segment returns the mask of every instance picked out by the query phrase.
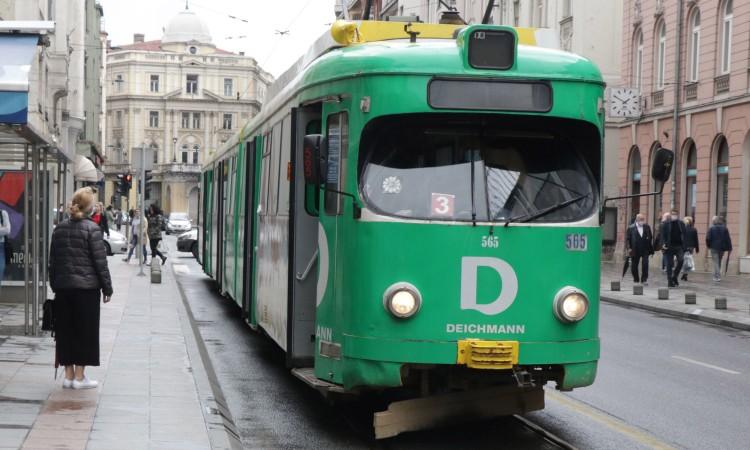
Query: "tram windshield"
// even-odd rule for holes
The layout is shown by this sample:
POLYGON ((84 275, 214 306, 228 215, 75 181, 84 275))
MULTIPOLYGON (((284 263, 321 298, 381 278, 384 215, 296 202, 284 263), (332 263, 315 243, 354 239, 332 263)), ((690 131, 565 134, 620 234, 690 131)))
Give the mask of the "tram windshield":
POLYGON ((572 121, 539 117, 513 118, 506 116, 396 116, 375 121, 367 126, 362 138, 360 161, 360 188, 367 205, 377 213, 404 218, 452 221, 478 221, 569 222, 583 219, 593 214, 597 202, 596 183, 590 168, 598 164, 599 138, 594 127, 572 121), (598 155, 588 159, 585 155, 598 155))

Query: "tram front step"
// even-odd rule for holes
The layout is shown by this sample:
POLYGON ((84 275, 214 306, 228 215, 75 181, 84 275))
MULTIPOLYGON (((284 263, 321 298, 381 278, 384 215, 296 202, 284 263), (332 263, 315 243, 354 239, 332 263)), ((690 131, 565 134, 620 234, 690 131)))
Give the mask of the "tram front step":
POLYGON ((324 394, 330 393, 343 394, 347 394, 347 393, 342 386, 319 379, 314 375, 314 368, 310 367, 304 368, 296 368, 292 369, 293 375, 304 382, 308 385, 324 394))
POLYGON ((507 415, 526 413, 544 408, 544 392, 541 386, 525 389, 519 389, 515 386, 502 386, 472 391, 452 393, 391 403, 386 411, 375 413, 373 423, 376 439, 393 437, 403 432, 419 430, 469 420, 478 420, 507 415))

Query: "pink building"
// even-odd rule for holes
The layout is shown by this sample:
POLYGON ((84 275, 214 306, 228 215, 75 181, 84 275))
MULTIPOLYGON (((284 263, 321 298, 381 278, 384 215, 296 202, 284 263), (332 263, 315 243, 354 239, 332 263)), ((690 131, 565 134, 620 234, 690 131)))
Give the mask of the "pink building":
POLYGON ((699 266, 709 263, 704 247, 705 234, 714 215, 725 216, 734 246, 729 267, 729 273, 750 273, 750 0, 625 0, 622 73, 623 85, 640 89, 642 112, 639 118, 621 122, 619 152, 619 184, 622 195, 656 190, 649 173, 653 150, 659 145, 676 150, 675 174, 660 196, 623 201, 618 204, 618 241, 621 249, 625 228, 637 212, 646 213, 649 223, 656 224, 661 212, 676 207, 682 215, 694 216, 702 249, 696 260, 699 266), (679 117, 675 133, 675 106, 679 117))

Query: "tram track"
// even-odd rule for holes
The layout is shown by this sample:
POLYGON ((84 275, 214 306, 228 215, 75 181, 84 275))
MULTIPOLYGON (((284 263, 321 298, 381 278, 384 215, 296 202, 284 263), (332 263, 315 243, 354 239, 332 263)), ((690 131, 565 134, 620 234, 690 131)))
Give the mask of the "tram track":
POLYGON ((559 436, 545 429, 541 426, 526 418, 519 415, 514 415, 513 418, 522 424, 526 428, 539 435, 546 441, 562 449, 569 450, 578 450, 578 448, 574 446, 559 436))

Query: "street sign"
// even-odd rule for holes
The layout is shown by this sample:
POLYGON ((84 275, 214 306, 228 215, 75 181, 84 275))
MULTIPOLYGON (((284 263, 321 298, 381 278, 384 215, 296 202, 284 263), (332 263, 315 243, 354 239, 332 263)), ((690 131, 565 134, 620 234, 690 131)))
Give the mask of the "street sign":
POLYGON ((141 147, 134 147, 131 154, 132 156, 132 163, 133 171, 137 173, 143 170, 148 171, 153 170, 153 159, 154 149, 146 147, 145 150, 145 155, 142 157, 141 153, 144 149, 141 147), (141 165, 142 160, 145 164, 145 166, 142 170, 141 165))

